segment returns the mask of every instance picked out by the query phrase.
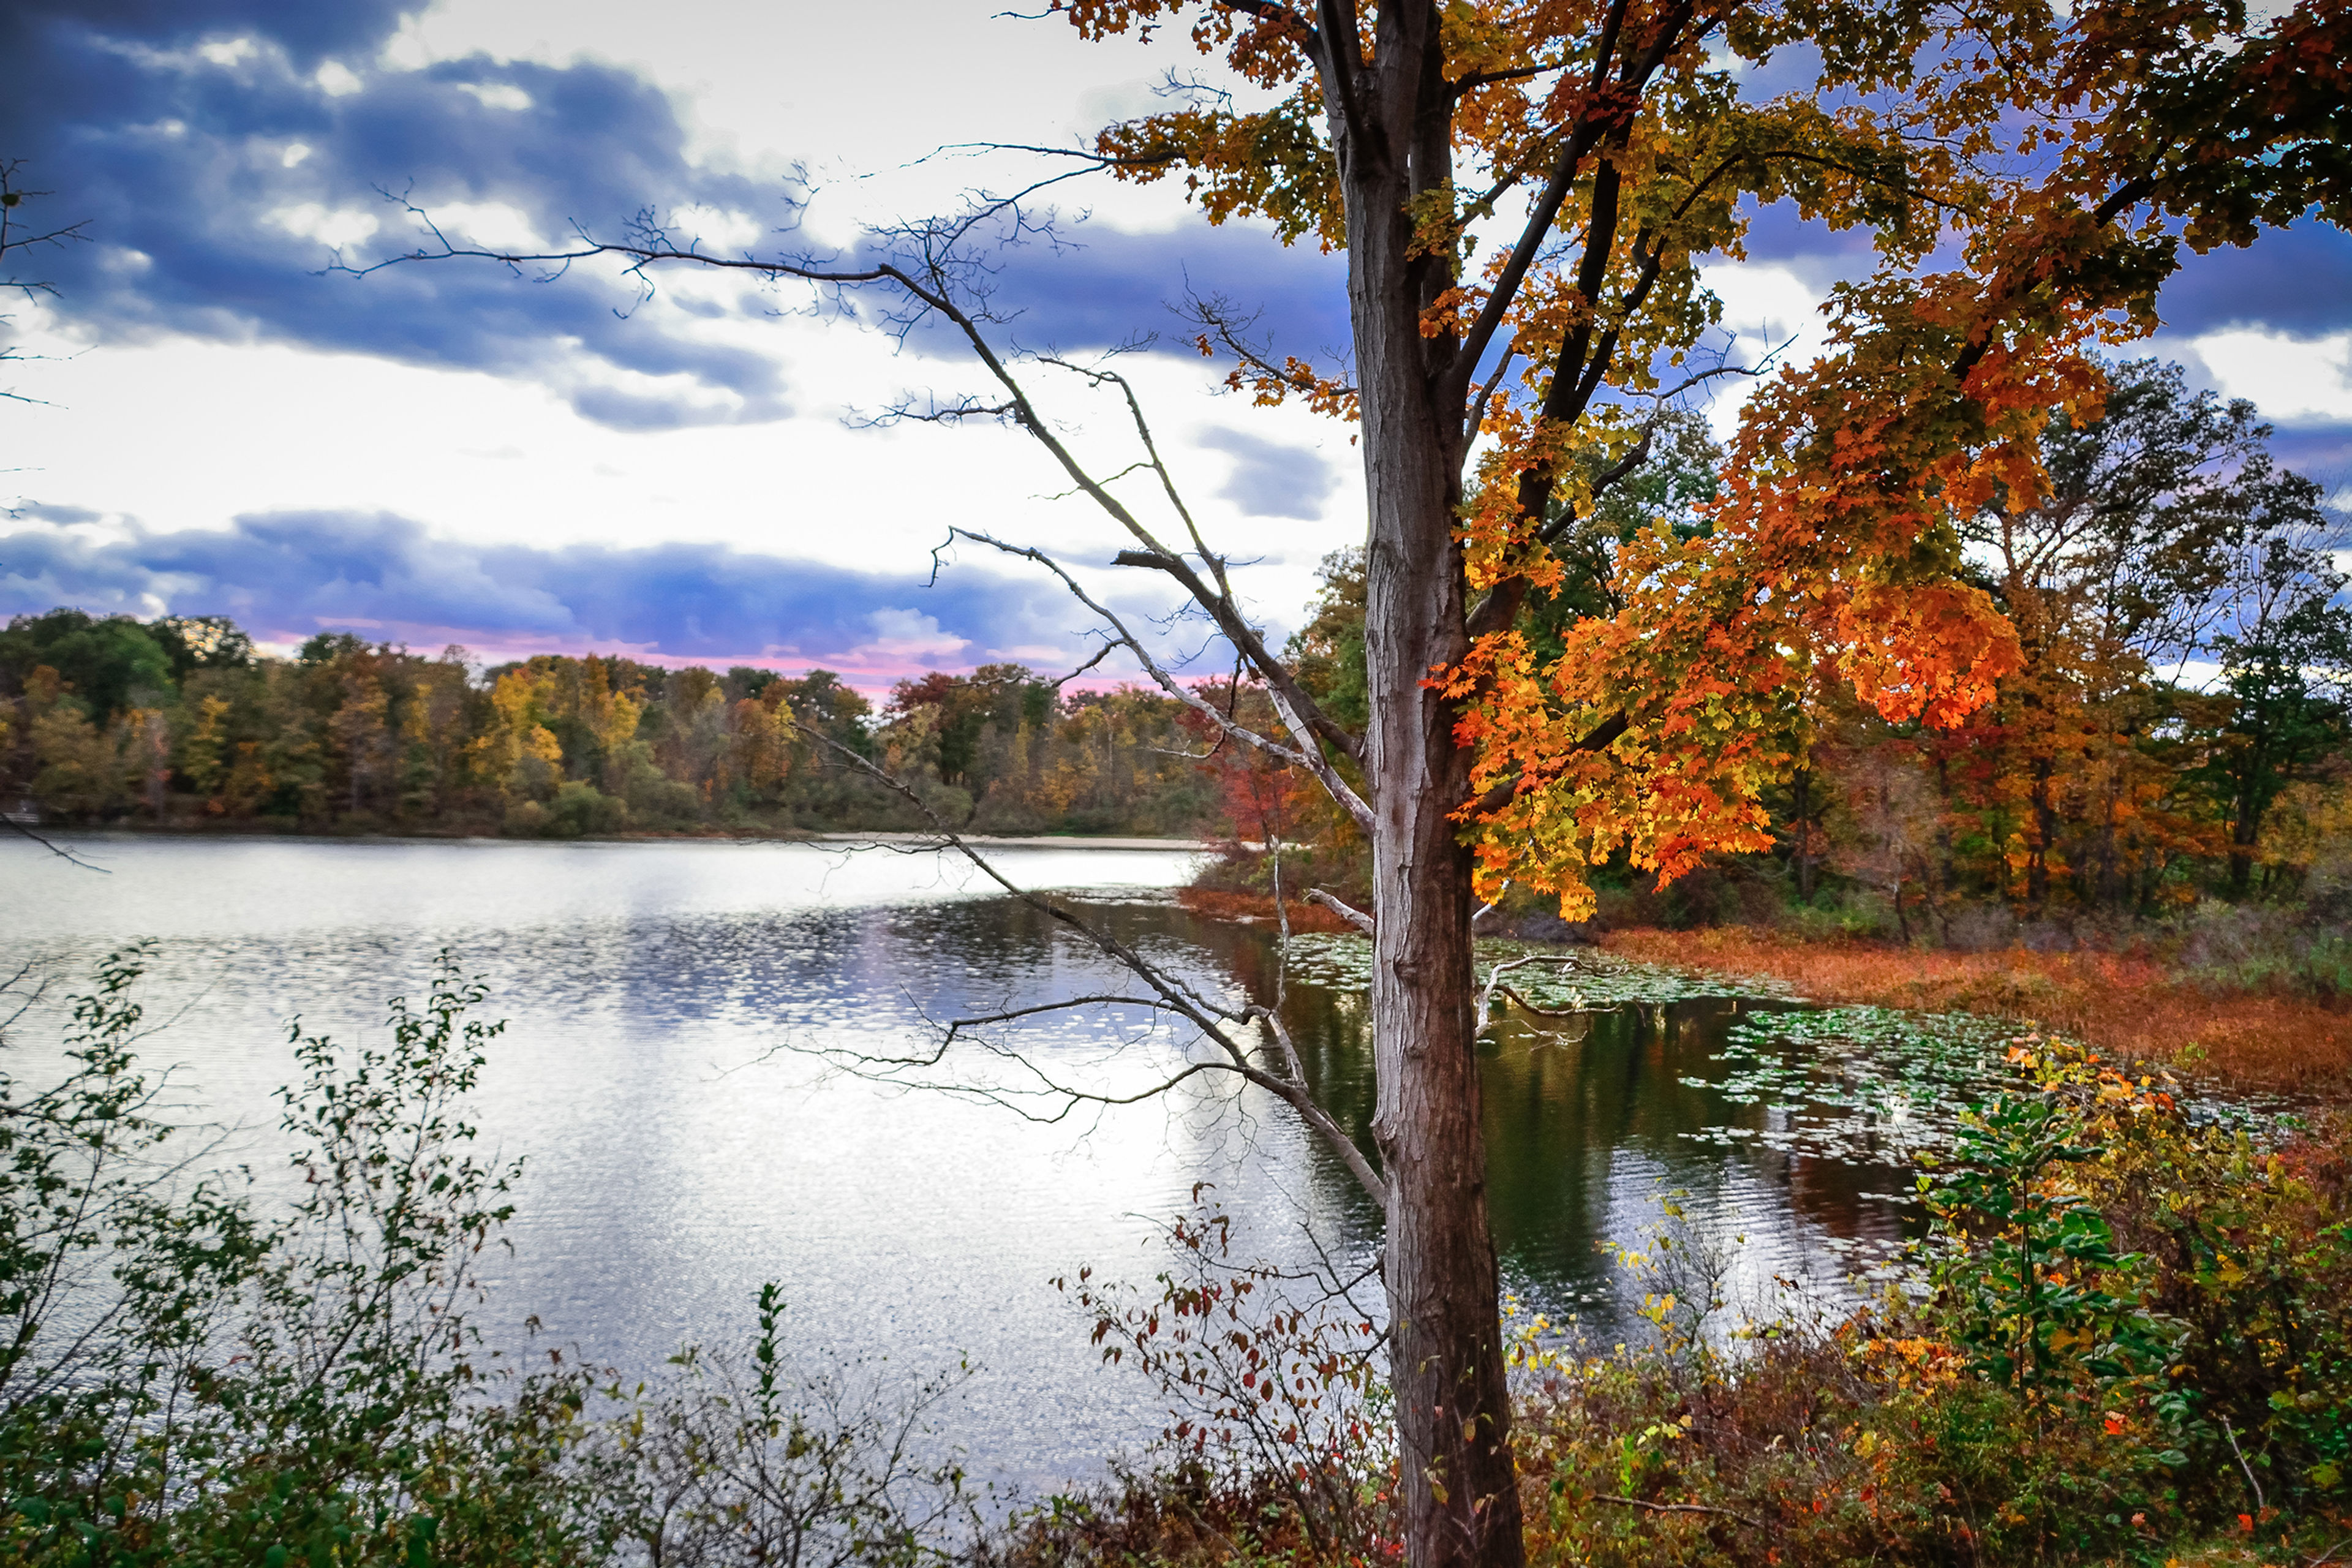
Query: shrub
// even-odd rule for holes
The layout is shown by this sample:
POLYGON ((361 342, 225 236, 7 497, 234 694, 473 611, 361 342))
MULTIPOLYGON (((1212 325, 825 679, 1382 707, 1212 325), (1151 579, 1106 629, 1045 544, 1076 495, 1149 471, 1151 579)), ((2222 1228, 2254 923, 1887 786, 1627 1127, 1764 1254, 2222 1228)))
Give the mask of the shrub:
MULTIPOLYGON (((73 999, 63 1075, 36 1089, 0 1070, 0 1560, 41 1568, 110 1563, 568 1564, 636 1559, 687 1564, 780 1561, 906 1568, 940 1558, 973 1528, 959 1465, 914 1458, 922 1416, 956 1382, 935 1379, 908 1403, 852 1396, 837 1371, 793 1376, 778 1354, 780 1300, 768 1289, 746 1378, 723 1357, 682 1352, 674 1376, 651 1387, 561 1363, 525 1376, 481 1342, 467 1314, 480 1294, 474 1263, 505 1226, 517 1165, 479 1161, 463 1106, 502 1026, 469 1016, 485 994, 445 954, 421 1006, 394 1000, 386 1043, 346 1051, 322 1037, 292 1031, 299 1082, 281 1093, 298 1194, 283 1211, 268 1210, 239 1180, 178 1181, 167 1153, 178 1131, 155 1114, 157 1084, 131 1054, 143 1025, 135 993, 147 950, 131 947, 104 960, 90 994, 73 999)), ((6 1014, 16 1023, 37 1000, 17 982, 6 1014)))
POLYGON ((625 801, 604 795, 584 780, 565 782, 548 803, 546 832, 552 836, 568 838, 617 832, 627 825, 630 809, 625 801))
POLYGON ((1096 1281, 1089 1268, 1055 1281, 1090 1320, 1106 1363, 1131 1365, 1150 1379, 1169 1408, 1168 1423, 1143 1471, 1128 1470, 1111 1492, 1072 1500, 1027 1520, 1004 1554, 1013 1561, 1121 1561, 1179 1542, 1213 1557, 1255 1552, 1354 1563, 1396 1560, 1402 1550, 1393 1519, 1395 1460, 1376 1329, 1339 1282, 1302 1279, 1232 1256, 1231 1218, 1194 1189, 1195 1208, 1169 1226, 1172 1265, 1147 1287, 1096 1281))

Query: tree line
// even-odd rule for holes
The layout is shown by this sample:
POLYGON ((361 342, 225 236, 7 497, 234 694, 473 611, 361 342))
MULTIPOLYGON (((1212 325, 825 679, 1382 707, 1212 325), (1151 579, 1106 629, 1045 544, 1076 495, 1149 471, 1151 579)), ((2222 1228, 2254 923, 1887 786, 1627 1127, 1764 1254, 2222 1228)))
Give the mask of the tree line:
POLYGON ((55 823, 581 837, 628 831, 881 830, 926 826, 925 811, 980 831, 1191 835, 1218 830, 1223 816, 1214 779, 1199 771, 1179 700, 1133 688, 1074 691, 1009 663, 901 681, 880 710, 827 669, 791 678, 753 667, 665 668, 618 657, 546 655, 478 669, 457 647, 430 657, 343 632, 320 632, 287 658, 266 654, 228 617, 168 616, 147 621, 61 608, 14 618, 0 637, 0 798, 55 823), (912 787, 920 805, 878 784, 859 763, 869 761, 912 787))

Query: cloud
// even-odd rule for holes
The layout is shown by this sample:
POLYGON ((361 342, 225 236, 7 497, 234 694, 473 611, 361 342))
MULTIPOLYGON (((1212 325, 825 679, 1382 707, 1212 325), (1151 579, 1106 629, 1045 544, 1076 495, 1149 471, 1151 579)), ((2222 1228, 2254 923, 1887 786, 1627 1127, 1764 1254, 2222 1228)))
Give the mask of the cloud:
POLYGON ((1230 478, 1218 492, 1219 498, 1233 502, 1244 515, 1313 521, 1322 516, 1322 504, 1340 482, 1328 461, 1312 448, 1287 446, 1234 430, 1212 427, 1198 437, 1198 445, 1232 456, 1235 460, 1230 478))
POLYGON ((2233 328, 2200 335, 2182 346, 2225 395, 2252 400, 2266 417, 2280 424, 2339 426, 2352 422, 2352 330, 2308 339, 2274 331, 2233 328))
MULTIPOLYGON (((402 253, 425 237, 384 191, 402 193, 462 242, 520 248, 564 245, 579 227, 612 238, 641 210, 672 214, 719 252, 758 244, 792 216, 783 185, 694 161, 679 108, 659 86, 627 69, 589 58, 562 65, 472 56, 405 69, 386 62, 405 5, 372 0, 320 5, 290 0, 24 0, 0 15, 0 49, 12 62, 10 92, 0 103, 0 150, 24 160, 33 185, 57 193, 44 216, 85 220, 89 240, 54 259, 62 319, 115 343, 166 333, 275 342, 539 380, 590 421, 630 430, 777 420, 793 410, 777 361, 725 332, 728 321, 760 315, 769 300, 667 273, 653 304, 612 270, 582 268, 542 288, 487 262, 407 263, 360 279, 326 270, 337 251, 356 266, 402 253)), ((1318 353, 1348 341, 1342 263, 1308 247, 1284 249, 1247 223, 1214 228, 1194 218, 1172 232, 1139 235, 1074 226, 1067 243, 1006 247, 974 275, 1014 340, 1080 353, 1179 326, 1166 308, 1188 290, 1229 295, 1289 353, 1318 353)))
POLYGON ((2248 248, 2222 247, 2201 257, 2183 250, 2181 269, 2161 288, 2158 309, 2168 330, 2196 335, 2231 326, 2261 326, 2278 335, 2321 336, 2352 327, 2352 235, 2315 221, 2264 234, 2248 248))
POLYGON ((68 248, 51 266, 64 318, 114 342, 173 332, 235 341, 277 341, 546 381, 587 417, 626 428, 773 420, 790 410, 773 359, 699 331, 689 313, 643 310, 626 281, 579 272, 554 287, 530 287, 488 263, 404 266, 362 279, 321 273, 338 245, 355 260, 381 259, 416 242, 412 222, 378 192, 401 191, 487 244, 562 241, 577 223, 609 233, 639 209, 693 204, 716 224, 756 213, 764 230, 783 212, 779 187, 689 163, 686 132, 668 96, 634 73, 594 62, 559 67, 478 57, 411 69, 384 68, 377 57, 401 19, 394 5, 226 0, 188 5, 27 0, 0 16, 0 49, 12 62, 11 90, 0 106, 0 146, 25 161, 26 183, 55 193, 43 217, 84 220, 90 243, 68 248))
POLYGON ((229 614, 264 641, 297 642, 321 629, 347 629, 428 647, 455 640, 490 656, 603 648, 665 660, 830 668, 878 682, 932 668, 965 668, 1001 657, 1050 662, 1055 653, 1039 633, 1066 627, 1066 647, 1078 649, 1083 616, 1058 584, 958 567, 926 581, 687 542, 640 547, 475 545, 434 535, 415 521, 382 512, 286 512, 239 517, 227 530, 154 531, 129 522, 95 530, 82 509, 51 508, 41 523, 0 535, 0 615, 37 612, 62 603, 105 614, 229 614))
MULTIPOLYGON (((2352 328, 2352 235, 2319 221, 2306 221, 2261 233, 2247 247, 2223 247, 2201 255, 2180 247, 2178 269, 2158 290, 2158 310, 2168 332, 2190 337, 2234 327, 2281 336, 2322 337, 2352 328)), ((1710 268, 1709 281, 1736 307, 1737 274, 1752 268, 1793 279, 1817 300, 1833 283, 1869 277, 1877 261, 1867 229, 1838 231, 1799 216, 1792 202, 1749 205, 1750 226, 1746 242, 1748 268, 1710 268)), ((1958 264, 1948 248, 1928 263, 1932 270, 1958 264)))
POLYGON ((1266 228, 1241 220, 1216 226, 1192 216, 1175 229, 1139 234, 1084 225, 1070 227, 1060 246, 1029 242, 999 253, 991 284, 991 309, 1008 321, 1007 331, 1025 346, 1069 351, 1109 347, 1157 333, 1164 349, 1190 355, 1197 331, 1174 313, 1190 296, 1226 301, 1276 353, 1325 360, 1345 355, 1351 340, 1343 257, 1323 254, 1311 242, 1285 247, 1266 228))

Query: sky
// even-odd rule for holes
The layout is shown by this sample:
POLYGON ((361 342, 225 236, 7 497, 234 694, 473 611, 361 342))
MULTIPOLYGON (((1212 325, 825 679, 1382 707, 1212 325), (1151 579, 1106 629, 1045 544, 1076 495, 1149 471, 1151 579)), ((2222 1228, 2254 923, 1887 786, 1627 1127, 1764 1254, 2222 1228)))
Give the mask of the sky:
MULTIPOLYGON (((68 604, 102 613, 232 615, 275 647, 331 628, 488 659, 593 649, 669 662, 833 668, 871 690, 914 672, 1010 659, 1058 674, 1087 656, 1089 616, 1050 575, 968 543, 934 558, 950 525, 1052 551, 1174 659, 1214 656, 1155 582, 1104 569, 1121 542, 1026 437, 993 426, 877 422, 891 407, 983 390, 969 360, 935 332, 893 335, 870 300, 827 302, 719 275, 665 274, 652 296, 607 268, 547 279, 469 261, 348 272, 416 242, 404 197, 459 238, 503 248, 562 241, 577 225, 608 235, 649 206, 714 248, 854 248, 862 227, 1034 179, 1039 160, 970 150, 974 142, 1059 146, 1150 103, 1162 72, 1198 65, 1181 37, 1087 45, 1064 22, 1008 16, 999 0, 897 0, 886 8, 788 0, 672 0, 656 13, 604 0, 10 0, 0 18, 12 89, 0 106, 0 153, 43 197, 26 217, 82 224, 86 240, 16 266, 57 292, 9 306, 20 363, 0 368, 1 616, 68 604)), ((1077 181, 1056 188, 1056 230, 1001 254, 989 286, 1008 342, 1085 358, 1116 348, 1211 545, 1234 557, 1252 611, 1278 634, 1301 620, 1321 557, 1363 535, 1361 459, 1343 426, 1221 394, 1171 309, 1189 289, 1245 302, 1285 351, 1333 349, 1347 336, 1340 263, 1241 224, 1212 229, 1169 191, 1077 181)), ((2163 291, 2158 353, 2184 362, 2194 383, 2258 402, 2285 458, 2337 491, 2352 482, 2352 239, 2313 225, 2190 263, 2163 291)), ((1708 273, 1744 342, 1812 341, 1813 305, 1856 265, 1853 245, 1765 213, 1746 261, 1708 273)), ((1035 373, 1075 445, 1112 469, 1130 460, 1124 408, 1065 373, 1035 373)))

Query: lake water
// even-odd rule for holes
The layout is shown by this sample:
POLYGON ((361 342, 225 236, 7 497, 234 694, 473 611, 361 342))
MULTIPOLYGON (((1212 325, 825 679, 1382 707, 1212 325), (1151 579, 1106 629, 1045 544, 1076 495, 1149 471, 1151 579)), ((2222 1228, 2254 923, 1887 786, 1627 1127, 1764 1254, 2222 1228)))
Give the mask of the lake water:
MULTIPOLYGON (((517 1342, 526 1316, 600 1362, 650 1371, 684 1341, 739 1338, 762 1280, 781 1283, 800 1343, 887 1358, 909 1380, 969 1355, 982 1369, 947 1419, 981 1474, 1037 1485, 1089 1474, 1162 1424, 1147 1389, 1098 1365, 1083 1323, 1047 1282, 1076 1267, 1145 1280, 1162 1264, 1159 1227, 1209 1180, 1256 1254, 1290 1266, 1370 1258, 1378 1218, 1339 1166, 1261 1096, 1199 1079, 1186 1097, 1040 1126, 1000 1107, 824 1073, 812 1050, 895 1051, 929 1045, 939 1019, 1118 986, 1108 965, 949 857, 898 848, 699 842, 589 844, 191 839, 94 836, 69 840, 111 870, 82 872, 24 842, 0 847, 0 957, 77 980, 109 946, 154 937, 148 1016, 174 1018, 147 1051, 179 1068, 182 1097, 251 1160, 277 1151, 272 1090, 290 1075, 287 1020, 349 1040, 381 1027, 386 996, 420 994, 443 947, 490 984, 489 1015, 509 1018, 477 1100, 485 1142, 530 1163, 483 1325, 517 1342)), ((1639 1291, 1601 1256, 1599 1239, 1638 1240, 1673 1190, 1717 1232, 1739 1235, 1734 1287, 1760 1299, 1775 1276, 1833 1282, 1904 1235, 1901 1093, 1856 1089, 1849 1067, 1802 1094, 1732 1047, 1780 1007, 1591 959, 1548 984, 1628 1003, 1570 1037, 1507 1026, 1487 1054, 1486 1108, 1493 1211, 1507 1285, 1532 1308, 1618 1334, 1639 1291), (1808 1100, 1869 1106, 1832 1139, 1807 1133, 1808 1100)), ((1272 995, 1276 963, 1269 932, 1193 921, 1169 896, 1193 866, 1181 852, 1011 848, 998 861, 1022 886, 1068 890, 1093 915, 1207 988, 1272 995)), ((1357 942, 1325 937, 1298 944, 1285 1007, 1326 1100, 1361 1130, 1371 1109, 1357 942)), ((1058 1014, 1016 1037, 1062 1076, 1131 1083, 1182 1048, 1125 1015, 1058 1014)), ((43 1053, 37 1016, 15 1035, 22 1061, 43 1053)), ((987 1067, 970 1055, 942 1064, 949 1078, 987 1067)))

